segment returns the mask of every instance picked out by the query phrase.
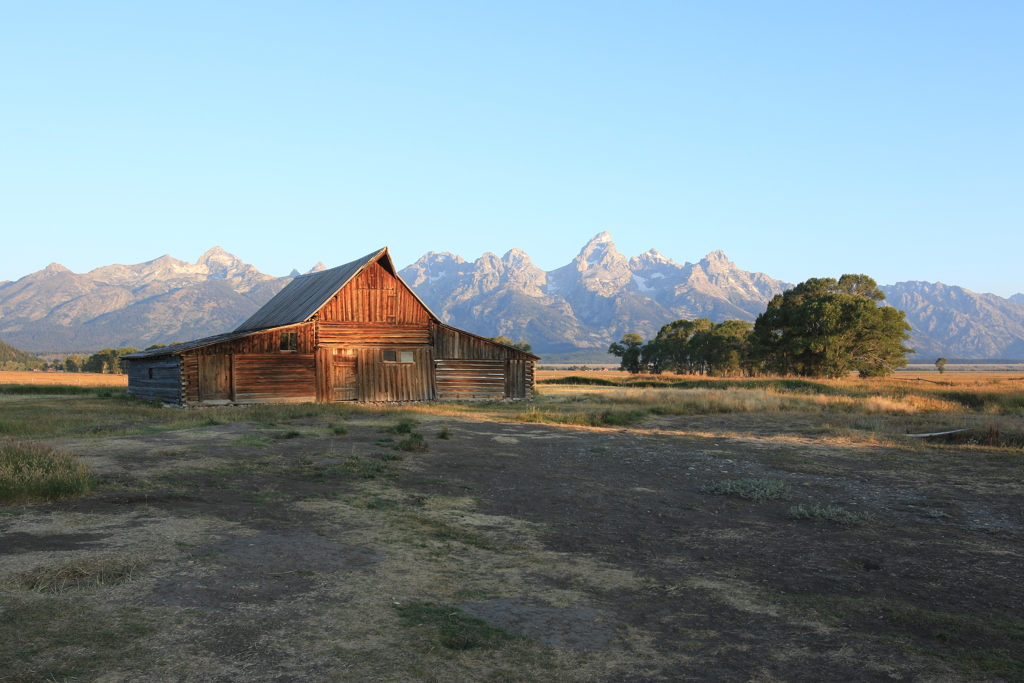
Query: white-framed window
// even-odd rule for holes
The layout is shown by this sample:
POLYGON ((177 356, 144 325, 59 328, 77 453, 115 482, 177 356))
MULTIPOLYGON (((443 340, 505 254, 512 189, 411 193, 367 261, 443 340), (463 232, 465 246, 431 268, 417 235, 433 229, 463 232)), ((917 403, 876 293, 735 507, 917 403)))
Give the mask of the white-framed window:
POLYGON ((414 363, 414 354, 410 351, 385 350, 383 353, 383 359, 386 362, 401 363, 414 363))

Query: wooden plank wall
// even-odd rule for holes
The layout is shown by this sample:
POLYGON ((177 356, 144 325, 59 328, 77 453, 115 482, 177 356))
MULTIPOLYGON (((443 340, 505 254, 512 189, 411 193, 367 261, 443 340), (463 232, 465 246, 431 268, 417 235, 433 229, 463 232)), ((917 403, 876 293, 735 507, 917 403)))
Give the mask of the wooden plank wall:
POLYGON ((317 396, 316 365, 313 354, 237 354, 233 356, 234 376, 234 402, 239 403, 308 402, 315 401, 317 396))
POLYGON ((182 394, 184 403, 191 406, 198 405, 200 401, 199 384, 199 368, 198 353, 194 350, 181 355, 182 381, 182 394))
POLYGON ((432 332, 435 344, 435 356, 440 359, 530 359, 529 355, 517 350, 442 324, 434 324, 432 332))
POLYGON ((435 380, 437 388, 437 396, 439 400, 478 399, 500 399, 506 397, 506 362, 502 360, 484 359, 477 360, 457 359, 436 359, 435 364, 435 380))
POLYGON ((181 391, 181 366, 178 356, 155 356, 138 359, 130 359, 125 361, 128 377, 128 395, 145 400, 158 400, 169 403, 180 404, 182 400, 181 391))
POLYGON ((407 287, 401 284, 378 263, 374 263, 357 276, 322 307, 317 315, 319 320, 327 322, 357 322, 368 323, 377 322, 404 325, 428 325, 429 314, 407 287))
POLYGON ((356 348, 359 389, 359 402, 407 401, 421 401, 434 399, 435 393, 431 363, 432 359, 429 348, 410 348, 394 347, 398 351, 413 351, 414 363, 384 362, 382 348, 356 348))
POLYGON ((505 374, 505 393, 508 398, 532 398, 534 382, 534 362, 527 360, 518 360, 514 359, 506 361, 505 374))
POLYGON ((317 326, 317 346, 389 346, 393 347, 397 345, 427 347, 430 343, 430 330, 427 324, 418 325, 377 323, 353 323, 319 322, 317 326))
POLYGON ((287 353, 312 354, 316 345, 314 323, 306 323, 298 325, 280 328, 264 332, 258 332, 236 339, 198 348, 195 352, 201 355, 240 354, 257 354, 280 353, 280 341, 282 332, 297 332, 297 351, 287 353))

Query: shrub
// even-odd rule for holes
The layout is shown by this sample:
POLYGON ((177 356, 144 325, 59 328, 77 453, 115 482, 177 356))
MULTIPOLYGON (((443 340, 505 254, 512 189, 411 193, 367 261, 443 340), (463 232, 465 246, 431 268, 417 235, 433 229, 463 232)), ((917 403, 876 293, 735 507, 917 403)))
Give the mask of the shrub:
POLYGON ((335 435, 340 436, 345 436, 349 434, 348 430, 346 426, 342 424, 338 425, 332 424, 329 427, 331 432, 335 435))
POLYGON ((395 434, 411 434, 413 430, 419 423, 418 421, 410 418, 402 418, 395 424, 385 430, 386 431, 395 434))
POLYGON ((452 435, 452 431, 449 425, 445 424, 440 430, 437 435, 438 439, 446 440, 450 439, 452 435))
POLYGON ((40 443, 18 441, 11 438, 5 438, 0 443, 0 502, 9 504, 36 501, 46 501, 81 495, 89 492, 94 487, 94 478, 85 462, 68 452, 60 451, 40 443))
POLYGON ((418 433, 413 433, 407 438, 399 442, 397 448, 403 451, 412 452, 424 452, 428 450, 428 445, 423 436, 423 435, 417 432, 418 433))
POLYGON ((402 625, 408 627, 425 627, 431 631, 443 647, 454 650, 466 650, 476 648, 495 648, 515 638, 503 629, 493 627, 485 620, 471 617, 460 610, 449 606, 440 606, 430 602, 416 602, 397 607, 402 625))
POLYGON ((753 478, 751 479, 725 480, 701 487, 702 492, 718 495, 732 494, 759 502, 777 499, 789 500, 791 487, 783 481, 778 480, 753 478))
POLYGON ((870 512, 849 511, 843 508, 834 506, 822 507, 816 505, 808 507, 798 505, 790 508, 789 515, 795 519, 822 519, 843 524, 861 524, 873 521, 874 517, 870 512))

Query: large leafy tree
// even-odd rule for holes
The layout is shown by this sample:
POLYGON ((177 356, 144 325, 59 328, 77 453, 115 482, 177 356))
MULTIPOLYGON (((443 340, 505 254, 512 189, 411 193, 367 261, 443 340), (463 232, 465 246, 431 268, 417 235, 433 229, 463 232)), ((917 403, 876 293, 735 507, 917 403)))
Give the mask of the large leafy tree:
POLYGON ((630 373, 635 374, 642 372, 646 367, 642 359, 642 351, 644 344, 642 335, 634 333, 625 333, 619 343, 613 343, 609 346, 608 353, 621 358, 621 364, 622 369, 630 373))
POLYGON ((693 320, 678 320, 663 326, 656 337, 643 346, 642 357, 646 365, 654 372, 669 371, 684 374, 730 375, 740 373, 748 367, 748 340, 752 323, 738 320, 728 320, 721 323, 714 323, 705 317, 693 320))
POLYGON ((902 344, 909 338, 910 327, 902 310, 878 304, 886 298, 873 279, 865 275, 846 274, 838 280, 830 278, 813 278, 772 299, 766 311, 758 317, 753 329, 752 342, 764 369, 773 372, 814 377, 841 377, 856 369, 862 376, 883 376, 907 364, 906 353, 913 352, 902 344))

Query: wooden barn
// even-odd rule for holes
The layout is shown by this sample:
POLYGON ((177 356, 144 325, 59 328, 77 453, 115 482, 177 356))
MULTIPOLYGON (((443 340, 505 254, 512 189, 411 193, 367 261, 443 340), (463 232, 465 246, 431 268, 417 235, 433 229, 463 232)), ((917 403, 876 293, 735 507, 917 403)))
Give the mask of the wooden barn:
POLYGON ((449 326, 441 322, 398 275, 386 248, 336 268, 297 277, 233 332, 123 356, 129 377, 128 394, 141 398, 188 406, 289 402, 391 402, 474 399, 533 398, 535 355, 449 326))

